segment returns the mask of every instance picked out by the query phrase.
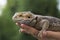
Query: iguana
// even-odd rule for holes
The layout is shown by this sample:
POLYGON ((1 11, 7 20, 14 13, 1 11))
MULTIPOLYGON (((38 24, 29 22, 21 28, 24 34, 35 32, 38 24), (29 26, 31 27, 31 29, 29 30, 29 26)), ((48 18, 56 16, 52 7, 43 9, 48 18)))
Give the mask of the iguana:
MULTIPOLYGON (((38 36, 42 35, 42 31, 48 31, 46 30, 56 31, 60 31, 60 19, 55 17, 49 16, 47 16, 37 15, 29 11, 26 11, 22 12, 17 12, 13 15, 12 20, 16 22, 19 22, 21 24, 25 24, 34 28, 38 30, 39 30, 39 32, 37 36, 38 36)), ((49 39, 46 40, 56 40, 51 38, 49 39)), ((41 40, 39 38, 36 39, 41 40)))

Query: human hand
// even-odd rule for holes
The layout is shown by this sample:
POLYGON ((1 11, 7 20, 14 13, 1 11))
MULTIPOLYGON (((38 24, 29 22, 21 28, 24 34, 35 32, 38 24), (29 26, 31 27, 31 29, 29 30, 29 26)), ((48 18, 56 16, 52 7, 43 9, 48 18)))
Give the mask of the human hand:
MULTIPOLYGON (((37 38, 38 36, 39 31, 34 28, 31 27, 24 24, 22 24, 20 25, 19 23, 15 23, 19 26, 20 26, 20 32, 24 32, 25 33, 30 34, 35 37, 37 38)), ((41 35, 45 36, 46 34, 46 32, 42 32, 44 33, 41 35)))

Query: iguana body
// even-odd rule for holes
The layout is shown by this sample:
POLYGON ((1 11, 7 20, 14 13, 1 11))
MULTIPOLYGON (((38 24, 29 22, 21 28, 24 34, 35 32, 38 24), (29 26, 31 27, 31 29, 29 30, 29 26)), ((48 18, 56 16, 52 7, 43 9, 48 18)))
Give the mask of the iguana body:
MULTIPOLYGON (((15 22, 19 22, 21 25, 22 23, 30 26, 35 28, 40 31, 43 30, 44 31, 48 30, 55 31, 60 31, 60 19, 55 17, 48 16, 36 15, 30 12, 18 12, 17 14, 16 12, 12 18, 15 22)), ((53 40, 53 39, 49 39, 52 40, 53 40)), ((41 33, 40 34, 41 36, 41 33)), ((40 40, 40 39, 39 38, 39 40, 40 40)), ((54 39, 54 40, 55 40, 56 39, 54 39)))
POLYGON ((60 19, 56 18, 57 17, 45 16, 39 16, 37 15, 39 20, 41 20, 41 21, 46 19, 47 20, 49 21, 49 25, 48 30, 56 31, 60 31, 60 19))

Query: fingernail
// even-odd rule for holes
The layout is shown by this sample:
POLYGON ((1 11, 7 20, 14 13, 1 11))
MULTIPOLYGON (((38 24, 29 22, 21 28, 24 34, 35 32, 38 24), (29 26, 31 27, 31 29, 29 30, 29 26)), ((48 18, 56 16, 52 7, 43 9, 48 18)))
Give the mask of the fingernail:
POLYGON ((24 24, 21 24, 21 26, 24 26, 24 24))
POLYGON ((15 24, 18 25, 18 23, 15 24))
POLYGON ((23 30, 24 29, 20 29, 21 33, 23 30))
POLYGON ((20 29, 21 32, 25 31, 23 30, 25 29, 20 29))

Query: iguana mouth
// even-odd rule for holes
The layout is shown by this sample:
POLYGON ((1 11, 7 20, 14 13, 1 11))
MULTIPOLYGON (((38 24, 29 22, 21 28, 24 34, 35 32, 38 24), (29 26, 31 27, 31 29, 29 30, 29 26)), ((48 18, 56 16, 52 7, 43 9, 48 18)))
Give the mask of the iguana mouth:
POLYGON ((25 24, 30 26, 29 23, 30 25, 30 20, 18 20, 17 22, 20 24, 25 24))
POLYGON ((37 17, 36 17, 31 20, 18 20, 17 22, 20 24, 25 24, 29 26, 34 27, 37 23, 37 17))

